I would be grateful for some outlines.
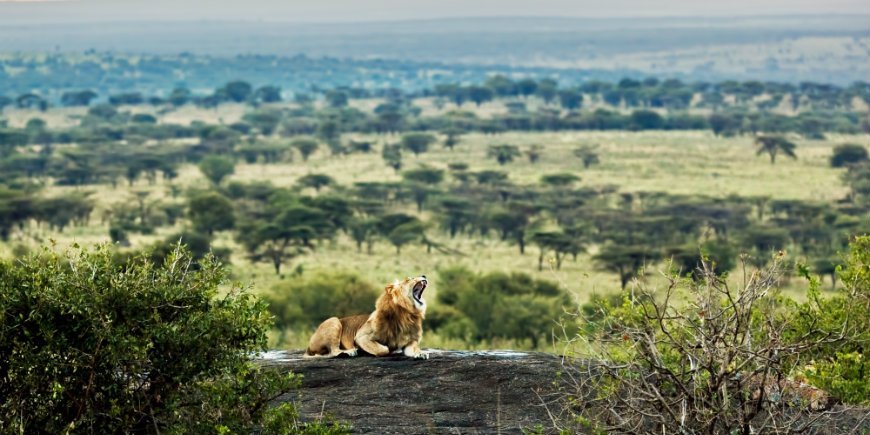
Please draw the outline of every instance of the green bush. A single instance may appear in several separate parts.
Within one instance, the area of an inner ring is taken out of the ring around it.
[[[794,340],[806,336],[810,336],[829,341],[826,345],[808,355],[814,361],[803,370],[810,383],[827,391],[847,403],[870,404],[870,365],[867,360],[866,350],[870,339],[870,235],[854,238],[850,246],[850,252],[844,259],[844,267],[838,267],[838,274],[843,285],[834,296],[826,298],[821,296],[821,282],[804,268],[804,276],[810,280],[808,301],[797,306],[796,323],[790,338]]]
[[[193,270],[190,255],[181,247],[168,256],[161,266],[140,258],[117,266],[107,245],[90,250],[74,247],[66,256],[48,250],[11,262],[0,262],[0,370],[0,433],[248,433],[259,428],[274,428],[275,422],[281,422],[280,434],[298,431],[310,433],[337,432],[344,429],[298,423],[298,415],[286,406],[270,408],[268,403],[298,384],[298,377],[260,368],[250,361],[250,355],[265,348],[267,331],[272,323],[264,303],[238,287],[218,292],[226,276],[215,260],[207,258],[199,262],[200,268]]]
[[[440,270],[438,284],[438,303],[434,305],[427,320],[432,329],[451,337],[475,341],[491,340],[498,338],[530,341],[533,348],[537,348],[541,339],[549,335],[570,303],[567,293],[554,283],[535,279],[525,274],[518,273],[508,274],[496,272],[483,275],[478,275],[461,268]]]
[[[375,302],[381,291],[356,275],[348,273],[336,273],[334,274],[320,274],[308,279],[279,284],[274,287],[272,292],[266,299],[269,305],[269,310],[276,319],[276,326],[280,329],[298,327],[313,328],[326,319],[335,316],[341,317],[352,315],[370,313],[374,310]]]

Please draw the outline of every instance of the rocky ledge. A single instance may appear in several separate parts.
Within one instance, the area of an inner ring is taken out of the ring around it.
[[[413,359],[398,355],[380,358],[365,356],[330,359],[303,359],[301,351],[273,351],[260,355],[260,364],[304,375],[302,389],[278,400],[296,402],[305,420],[313,420],[325,414],[352,424],[354,433],[401,434],[514,434],[537,426],[552,427],[550,413],[558,414],[558,405],[544,406],[542,401],[559,396],[559,373],[565,371],[562,358],[550,354],[507,351],[470,352],[429,350],[430,359]],[[867,433],[870,429],[870,411],[866,408],[846,408],[834,406],[832,418],[815,422],[807,433],[822,434]]]
[[[561,358],[549,354],[506,351],[473,352],[429,350],[429,359],[413,359],[402,356],[323,359],[303,359],[301,351],[274,351],[263,354],[261,360],[263,364],[303,375],[301,398],[287,397],[282,400],[296,400],[303,418],[314,419],[325,413],[337,419],[352,423],[354,433],[457,434],[521,433],[523,428],[551,425],[549,414],[541,399],[554,391],[557,373],[563,367]]]

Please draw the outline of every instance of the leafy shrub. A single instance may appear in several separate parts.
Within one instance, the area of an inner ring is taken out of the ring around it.
[[[850,165],[857,164],[870,160],[867,149],[863,146],[858,144],[843,144],[835,147],[832,155],[830,159],[830,165],[833,167],[845,167]]]
[[[451,337],[480,341],[501,338],[530,341],[533,348],[537,347],[541,339],[550,333],[570,302],[567,294],[554,283],[535,279],[525,274],[518,273],[508,274],[496,272],[483,275],[477,275],[465,269],[454,268],[440,271],[438,283],[438,303],[431,307],[432,312],[427,319],[428,325],[438,332]]]
[[[316,433],[344,430],[312,423],[310,432],[298,419],[294,409],[286,407],[269,408],[269,402],[298,384],[298,377],[256,367],[249,359],[252,353],[263,350],[271,320],[264,303],[238,287],[218,292],[226,275],[213,259],[202,260],[198,270],[191,269],[191,257],[182,247],[168,255],[163,266],[139,259],[117,266],[107,245],[90,250],[75,248],[65,256],[45,249],[36,255],[13,262],[0,262],[0,411],[0,433],[30,433],[249,433],[259,427],[280,421],[285,433],[297,431]]]
[[[381,293],[377,288],[356,275],[345,273],[319,274],[307,280],[300,280],[276,285],[266,299],[269,305],[269,310],[275,317],[277,327],[281,329],[295,327],[315,327],[325,319],[335,316],[341,317],[351,315],[369,313],[374,310],[375,301]]]
[[[806,356],[814,360],[805,369],[805,375],[812,384],[827,391],[847,403],[870,404],[870,365],[867,361],[866,349],[870,339],[870,236],[862,236],[855,239],[850,245],[850,252],[844,259],[844,267],[839,268],[838,273],[843,285],[835,296],[827,298],[821,296],[821,282],[804,268],[804,276],[810,280],[808,301],[796,307],[795,326],[791,337],[792,341],[807,336],[822,338],[833,337],[838,338],[811,353],[805,352]]]

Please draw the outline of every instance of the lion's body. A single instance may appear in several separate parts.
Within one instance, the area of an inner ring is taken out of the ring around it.
[[[353,351],[357,348],[354,342],[356,334],[370,317],[364,314],[341,318],[333,317],[320,324],[316,332],[312,337],[306,352],[306,356],[327,356],[334,357],[346,351]]]
[[[305,357],[333,357],[343,354],[355,356],[359,347],[373,356],[384,356],[401,349],[405,355],[415,357],[425,357],[418,346],[422,336],[422,323],[425,316],[426,306],[422,299],[422,290],[419,291],[419,299],[415,295],[416,288],[425,288],[427,282],[425,277],[410,279],[387,286],[375,305],[375,311],[369,315],[358,315],[341,318],[333,317],[323,322],[311,337]]]

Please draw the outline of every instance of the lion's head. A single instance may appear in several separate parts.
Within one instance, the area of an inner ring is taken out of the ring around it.
[[[424,274],[415,278],[409,277],[401,281],[397,281],[391,285],[386,287],[385,292],[390,295],[393,303],[406,308],[411,311],[425,311],[426,303],[422,296],[428,285],[428,280]]]

